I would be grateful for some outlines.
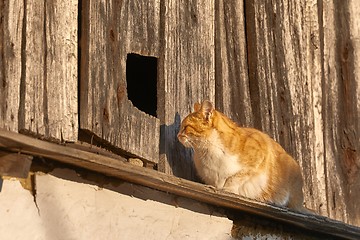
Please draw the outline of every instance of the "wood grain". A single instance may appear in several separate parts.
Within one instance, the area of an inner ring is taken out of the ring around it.
[[[176,137],[179,129],[181,120],[193,110],[193,103],[207,99],[214,102],[215,98],[215,64],[214,57],[215,53],[214,42],[214,1],[204,0],[193,2],[185,1],[172,0],[168,1],[164,1],[162,7],[161,22],[163,30],[162,34],[162,55],[160,59],[159,86],[160,85],[158,100],[159,117],[162,125],[161,154],[161,160],[159,164],[159,169],[164,172],[189,179],[195,179],[196,174],[192,163],[190,151],[185,149],[179,142]]]
[[[341,4],[329,2],[307,1],[297,2],[278,0],[271,3],[264,1],[246,1],[246,20],[249,67],[250,93],[255,126],[273,136],[301,165],[305,182],[305,201],[308,206],[324,215],[333,217],[339,220],[354,224],[359,224],[359,205],[357,200],[360,192],[358,182],[360,178],[359,167],[359,139],[360,133],[358,97],[360,93],[358,87],[359,77],[354,74],[354,58],[359,50],[354,48],[353,41],[354,36],[359,36],[359,32],[350,27],[350,23],[360,10],[355,10],[349,14],[350,3]]]
[[[247,55],[246,33],[244,11],[244,1],[226,1],[220,0],[215,2],[215,69],[216,83],[215,100],[216,108],[222,112],[242,126],[252,126],[254,121],[250,95],[251,94],[249,86]]]
[[[311,39],[316,40],[318,35],[317,8],[311,8],[305,3],[292,3],[285,1],[276,1],[274,5],[268,3],[260,4],[255,1],[247,6],[247,26],[249,54],[249,65],[251,88],[254,108],[255,126],[270,134],[274,138],[292,155],[297,159],[302,167],[305,180],[305,202],[310,205],[309,207],[322,213],[326,212],[326,203],[324,163],[324,158],[320,156],[316,161],[316,166],[306,159],[315,159],[316,155],[320,155],[322,139],[316,132],[323,127],[319,117],[314,115],[320,112],[321,104],[317,104],[321,96],[312,94],[313,88],[319,89],[321,81],[320,73],[311,69],[320,67],[320,50],[309,44]],[[298,36],[299,41],[292,41],[291,36]],[[294,14],[300,11],[300,7],[304,7],[303,14]],[[315,198],[317,203],[313,204]],[[313,148],[318,145],[318,149]]]
[[[81,63],[80,90],[80,128],[99,137],[114,146],[122,149],[144,159],[157,163],[159,158],[159,144],[160,124],[159,120],[139,110],[128,100],[126,80],[126,61],[128,53],[135,53],[147,56],[159,56],[159,13],[160,5],[159,0],[146,1],[82,1]]]
[[[5,148],[9,151],[17,152],[21,150],[22,153],[49,158],[61,162],[73,165],[122,179],[131,182],[192,199],[230,209],[243,211],[258,216],[269,218],[278,221],[296,226],[304,229],[350,239],[356,239],[360,237],[360,228],[352,226],[327,218],[314,215],[305,215],[289,211],[289,210],[242,198],[236,195],[216,190],[211,187],[145,168],[140,167],[108,157],[75,149],[35,139],[19,134],[13,133],[8,131],[0,130],[0,147]]]
[[[323,10],[324,26],[323,32],[324,38],[323,45],[323,74],[324,76],[322,88],[327,90],[323,92],[324,105],[323,106],[323,119],[325,127],[324,132],[324,146],[326,161],[326,181],[328,205],[328,216],[348,222],[353,224],[360,225],[360,204],[356,199],[360,198],[360,128],[360,106],[359,102],[360,90],[360,75],[355,73],[358,65],[359,67],[359,59],[356,59],[360,52],[359,45],[356,45],[355,41],[360,38],[360,23],[353,25],[360,13],[359,5],[353,3],[351,9],[350,0],[344,4],[327,2],[322,5]]]
[[[161,171],[188,179],[197,180],[190,151],[184,149],[176,139],[180,121],[190,112],[195,102],[205,99],[215,102],[216,107],[241,125],[255,127],[264,131],[274,138],[300,163],[304,175],[306,204],[324,215],[360,226],[360,144],[360,59],[359,4],[354,0],[348,0],[343,3],[328,1],[300,1],[276,0],[271,2],[253,0],[232,2],[220,0],[178,1],[143,0],[79,1],[62,2],[58,1],[13,0],[0,2],[0,127],[16,132],[26,132],[60,141],[77,141],[79,125],[92,139],[96,137],[112,147],[123,150],[130,156],[157,163]],[[126,57],[129,52],[158,58],[158,120],[136,109],[128,99],[126,81]],[[78,45],[80,45],[81,59],[79,64]]]
[[[34,133],[62,140],[75,141],[77,138],[77,3],[72,0],[69,4],[55,1],[40,2],[38,1],[26,1],[25,11],[24,15],[26,26],[23,32],[22,61],[21,91],[20,96],[19,131],[24,129]]]
[[[77,141],[77,129],[78,125],[77,104],[77,1],[72,1],[65,3],[56,0],[43,2],[28,0],[30,1],[6,1],[2,3],[0,11],[4,14],[4,20],[1,24],[2,34],[1,60],[2,71],[1,77],[2,86],[0,95],[3,100],[1,115],[1,126],[14,131],[21,131],[25,130],[49,138],[67,141]]]
[[[2,20],[0,24],[0,103],[0,127],[16,132],[18,131],[18,115],[20,94],[20,87],[21,70],[22,66],[21,61],[22,36],[24,12],[23,1],[0,1],[0,15]]]
[[[0,151],[0,176],[6,176],[26,179],[28,176],[33,157],[19,153],[9,153]]]

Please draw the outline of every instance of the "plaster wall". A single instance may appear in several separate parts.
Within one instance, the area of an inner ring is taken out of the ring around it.
[[[232,221],[227,218],[216,213],[206,205],[188,199],[180,198],[162,192],[124,182],[120,182],[115,185],[106,184],[102,187],[89,181],[83,180],[73,170],[56,170],[50,174],[35,174],[36,190],[36,196],[32,195],[30,191],[24,189],[17,179],[4,180],[0,195],[0,239],[55,239],[157,239],[231,239]]]

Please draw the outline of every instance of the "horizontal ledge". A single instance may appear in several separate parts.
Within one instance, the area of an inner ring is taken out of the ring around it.
[[[214,205],[231,209],[244,211],[255,215],[262,216],[290,224],[316,232],[351,239],[360,239],[360,228],[339,221],[316,215],[306,215],[299,213],[293,212],[288,209],[278,207],[248,199],[244,199],[237,195],[217,190],[209,186],[187,180],[153,170],[133,165],[121,160],[69,147],[40,140],[20,134],[4,130],[0,130],[0,147],[12,152],[19,152],[31,155],[45,157],[53,160],[83,168],[152,188]]]

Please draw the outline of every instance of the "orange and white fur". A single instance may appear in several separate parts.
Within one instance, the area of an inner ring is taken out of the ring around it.
[[[243,128],[238,126],[223,114],[215,110],[212,104],[208,101],[204,101],[202,104],[196,103],[194,106],[194,112],[190,114],[182,121],[178,139],[186,147],[191,147],[194,151],[194,163],[198,174],[205,183],[224,190],[249,198],[281,206],[285,206],[296,211],[307,213],[311,212],[303,206],[303,196],[302,187],[303,183],[300,168],[297,162],[276,142],[266,134],[258,130],[251,128]]]

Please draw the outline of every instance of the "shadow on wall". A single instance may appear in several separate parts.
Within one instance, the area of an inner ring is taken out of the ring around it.
[[[49,170],[48,174],[57,178],[73,182],[97,186],[96,192],[101,191],[105,189],[135,198],[141,199],[145,201],[153,201],[175,207],[179,207],[203,214],[210,214],[217,216],[222,216],[222,214],[215,211],[215,208],[205,204],[200,204],[196,201],[182,197],[152,189],[147,187],[127,182],[120,179],[107,176],[94,172],[79,168],[68,168],[68,166],[60,163],[53,163],[50,161],[41,161],[40,159],[36,159],[32,171],[37,171],[41,169],[47,169]],[[57,206],[61,206],[61,199],[60,201]],[[54,210],[56,215],[59,211]]]
[[[169,169],[170,167],[172,175],[190,180],[200,182],[197,176],[193,161],[193,154],[192,149],[186,148],[178,141],[177,135],[180,129],[181,122],[181,118],[179,113],[177,112],[174,117],[174,122],[170,125],[166,125],[164,124],[160,126],[160,155],[164,156],[166,164],[165,169],[168,174]]]

